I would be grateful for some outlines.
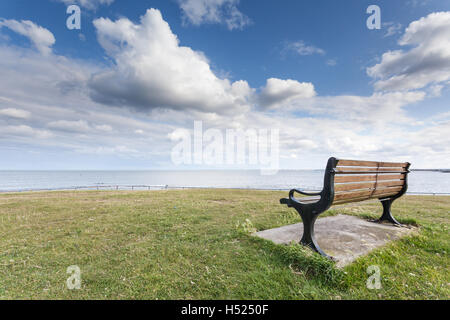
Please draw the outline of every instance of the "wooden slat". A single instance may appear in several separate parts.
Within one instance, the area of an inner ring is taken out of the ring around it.
[[[298,200],[298,201],[302,203],[312,203],[316,202],[320,200],[320,197],[301,197],[296,199]]]
[[[391,196],[395,196],[391,194],[377,194],[379,195],[375,195],[368,197],[358,198],[342,200],[338,201],[333,201],[333,205],[345,204],[348,203],[359,202],[373,199],[384,198],[384,197],[388,198]]]
[[[376,196],[388,194],[389,195],[394,195],[396,194],[403,189],[403,186],[397,186],[393,187],[389,187],[377,188],[372,194],[372,196]]]
[[[338,166],[347,166],[368,167],[397,167],[406,168],[408,163],[388,162],[365,161],[354,160],[338,160],[337,165]]]
[[[398,187],[392,187],[377,189],[375,191],[371,190],[361,191],[355,191],[336,194],[334,198],[334,202],[339,201],[354,199],[363,198],[368,198],[377,195],[393,195],[398,193],[403,188],[400,186]]]
[[[366,198],[359,198],[343,200],[337,201],[333,201],[333,205],[345,204],[347,203],[360,202],[372,199],[368,197],[364,197]]]
[[[357,174],[366,173],[370,174],[371,173],[406,173],[406,170],[402,168],[361,168],[348,167],[344,168],[336,168],[335,173],[338,174]]]
[[[335,192],[349,191],[352,190],[369,189],[373,189],[376,187],[386,187],[399,186],[403,186],[404,182],[404,180],[398,180],[394,181],[381,181],[376,183],[376,182],[359,183],[341,184],[335,185]]]
[[[382,175],[351,175],[347,176],[343,175],[339,175],[334,178],[335,183],[342,183],[357,182],[372,181],[391,180],[395,180],[404,179],[404,174],[394,175],[384,174]]]
[[[402,186],[404,185],[405,181],[406,180],[396,180],[394,181],[378,181],[377,184],[377,188],[384,187]]]
[[[374,182],[369,182],[365,183],[357,183],[345,184],[341,184],[335,185],[335,192],[346,191],[364,189],[373,189],[376,185],[376,183]]]
[[[384,198],[388,198],[396,195],[398,193],[391,194],[393,193],[384,193],[386,194],[380,193],[382,194],[378,194],[367,197],[367,196],[362,198],[358,198],[347,200],[343,200],[335,202],[332,203],[334,204],[338,204],[356,202],[363,201],[373,199]]]
[[[319,201],[322,198],[319,196],[301,196],[296,198],[298,201],[305,204],[312,203]]]
[[[353,192],[340,194],[336,194],[333,201],[338,202],[345,200],[348,200],[360,198],[367,198],[371,195],[371,191],[359,191],[357,192]]]

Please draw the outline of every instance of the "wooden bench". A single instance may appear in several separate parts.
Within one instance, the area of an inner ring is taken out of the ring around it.
[[[328,161],[325,171],[323,188],[321,192],[314,193],[306,192],[296,189],[292,189],[289,193],[289,198],[280,199],[280,203],[295,208],[302,218],[304,228],[304,232],[300,242],[304,245],[308,246],[322,255],[328,257],[321,249],[315,239],[314,232],[314,224],[318,216],[334,205],[363,201],[370,199],[379,199],[383,207],[383,213],[378,222],[387,221],[399,225],[401,224],[391,215],[391,206],[394,200],[402,196],[407,191],[407,176],[409,172],[410,163],[384,162],[349,160],[343,160],[332,157]],[[298,193],[308,197],[295,198],[294,193]]]

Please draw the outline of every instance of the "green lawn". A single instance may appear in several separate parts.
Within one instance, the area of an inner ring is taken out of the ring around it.
[[[287,192],[219,190],[172,190],[168,191],[131,192],[123,191],[54,192],[13,194],[0,194],[0,299],[265,299],[450,299],[449,255],[450,245],[449,227],[450,197],[430,196],[406,196],[394,202],[393,213],[402,222],[420,225],[419,234],[396,242],[378,250],[341,270],[325,259],[298,245],[280,246],[249,236],[252,230],[263,230],[301,221],[294,210],[279,204],[279,198],[286,196]],[[374,218],[381,214],[381,205],[377,203],[360,203],[346,207],[337,207],[326,213],[330,215],[341,213]],[[82,273],[82,286],[80,290],[68,290],[66,286],[67,266],[78,265]],[[378,290],[366,289],[367,269],[369,265],[377,265],[381,268],[382,288]]]

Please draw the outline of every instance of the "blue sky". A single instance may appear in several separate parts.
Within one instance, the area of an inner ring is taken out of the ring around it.
[[[224,165],[175,165],[170,157],[178,132],[192,131],[194,121],[203,121],[205,127],[226,130],[231,128],[280,129],[280,167],[285,168],[321,168],[329,156],[365,159],[410,161],[418,167],[449,167],[450,65],[450,1],[425,0],[395,1],[326,1],[174,0],[170,1],[118,0],[41,1],[21,0],[4,0],[0,4],[0,123],[3,128],[0,132],[0,169],[131,169],[216,168]],[[65,8],[74,2],[81,7],[82,30],[67,30]],[[381,10],[381,30],[369,30],[366,25],[368,5],[377,4]],[[248,168],[253,167],[237,165],[225,168]],[[176,35],[178,43],[171,42]]]
[[[108,6],[98,6],[95,11],[83,9],[82,16],[82,31],[71,31],[66,28],[65,21],[69,17],[65,13],[66,5],[58,1],[7,0],[0,3],[0,11],[4,19],[31,20],[50,30],[57,40],[53,47],[55,53],[75,58],[92,59],[105,64],[104,51],[98,42],[92,20],[98,17],[108,17],[112,19],[126,17],[136,23],[149,7],[159,9],[175,34],[179,37],[181,44],[204,52],[212,61],[213,68],[230,73],[231,79],[246,79],[252,87],[262,86],[268,77],[286,78],[315,83],[316,89],[320,94],[370,94],[372,90],[370,80],[365,71],[365,67],[369,66],[384,52],[396,47],[397,36],[383,37],[387,31],[387,27],[377,30],[368,30],[366,26],[366,8],[371,4],[378,4],[382,9],[382,21],[400,23],[405,27],[411,22],[435,11],[450,10],[450,1],[426,1],[422,4],[414,4],[404,5],[409,1],[347,1],[345,5],[339,2],[326,0],[312,1],[272,0],[250,1],[239,1],[238,9],[250,18],[252,22],[241,30],[230,30],[223,24],[204,24],[199,26],[183,23],[182,12],[176,0],[137,0],[125,1],[117,0]],[[284,42],[303,40],[308,45],[313,45],[324,50],[326,54],[300,57],[291,52],[282,56]],[[325,63],[329,60],[336,60],[337,66],[331,67]],[[17,36],[13,39],[21,44],[27,40]],[[79,33],[86,35],[86,41],[81,41],[78,37]]]

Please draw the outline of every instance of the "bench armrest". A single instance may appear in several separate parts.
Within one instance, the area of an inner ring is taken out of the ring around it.
[[[310,196],[319,196],[323,193],[322,192],[318,192],[312,193],[308,192],[304,192],[300,190],[296,189],[292,189],[289,194],[289,198],[292,199],[295,192],[299,193],[303,195]]]
[[[292,207],[292,205],[291,200],[286,198],[282,198],[281,200],[280,198],[280,204],[284,204],[288,206],[288,207]]]
[[[306,205],[307,203],[302,202],[302,198],[297,199],[294,197],[294,193],[296,192],[307,196],[322,196],[322,192],[307,193],[297,189],[291,189],[289,193],[289,199],[282,199],[281,198],[280,203],[285,204],[287,204],[289,208],[295,204],[300,205]],[[317,199],[318,202],[321,199]]]

